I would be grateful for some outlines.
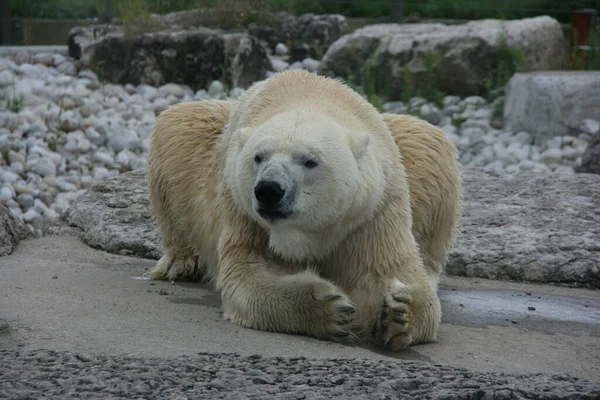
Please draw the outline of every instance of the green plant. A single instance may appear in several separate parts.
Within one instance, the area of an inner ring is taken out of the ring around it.
[[[363,91],[366,96],[368,101],[379,110],[383,109],[382,108],[382,102],[381,98],[379,94],[380,90],[377,80],[377,76],[374,65],[372,61],[367,61],[365,64],[364,69],[362,87]]]
[[[99,60],[91,66],[92,71],[96,74],[96,76],[101,84],[106,82],[105,77],[104,70],[105,60]]]
[[[522,44],[515,46],[511,46],[508,42],[505,28],[503,27],[498,40],[498,51],[495,59],[492,63],[488,65],[488,69],[487,76],[485,80],[485,95],[488,101],[492,101],[501,92],[513,75],[517,72],[528,71],[528,65],[525,48]]]
[[[568,68],[572,70],[600,70],[600,29],[598,27],[591,31],[587,43],[580,48],[580,43],[579,36],[577,31],[574,32],[573,45],[569,59],[569,63]]]
[[[402,101],[407,105],[410,99],[416,96],[416,85],[414,73],[410,69],[407,65],[404,65],[402,69],[402,82],[401,97]]]
[[[16,94],[14,83],[0,90],[0,108],[4,108],[9,110],[14,113],[18,113],[23,107],[24,102],[24,98],[22,94]]]
[[[55,152],[57,151],[58,137],[52,137],[48,139],[48,147],[51,151]]]
[[[433,51],[424,52],[423,61],[425,67],[425,71],[422,78],[420,80],[418,95],[430,101],[433,101],[436,105],[441,106],[445,93],[439,89],[438,75],[434,71],[434,65],[438,62],[440,57],[439,54]]]

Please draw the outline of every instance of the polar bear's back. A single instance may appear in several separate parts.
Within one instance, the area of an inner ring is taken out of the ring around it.
[[[404,115],[383,114],[383,118],[396,142],[402,156],[402,161],[405,168],[411,197],[411,208],[413,216],[413,233],[421,249],[425,264],[440,273],[446,261],[447,253],[457,233],[460,213],[460,179],[456,149],[454,145],[443,131],[425,121],[412,116]]]
[[[151,203],[161,229],[164,247],[184,251],[192,251],[198,254],[204,267],[208,267],[211,274],[216,271],[217,263],[216,247],[220,231],[220,208],[223,202],[219,198],[218,185],[222,183],[224,160],[221,148],[221,138],[224,126],[229,117],[231,103],[226,101],[180,102],[161,113],[157,120],[151,139],[148,161],[148,181]]]

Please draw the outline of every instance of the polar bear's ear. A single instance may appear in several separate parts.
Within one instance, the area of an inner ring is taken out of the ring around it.
[[[370,142],[371,137],[368,133],[364,132],[352,132],[349,137],[350,147],[352,152],[356,159],[360,159],[365,153]]]
[[[250,136],[251,132],[252,131],[248,128],[239,128],[235,133],[235,138],[237,142],[239,147],[243,147],[246,142]]]

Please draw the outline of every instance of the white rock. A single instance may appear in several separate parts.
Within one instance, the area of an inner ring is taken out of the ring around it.
[[[43,177],[51,176],[55,176],[57,167],[54,161],[49,157],[42,157],[35,165],[32,170],[37,174]]]
[[[109,171],[106,168],[102,167],[94,166],[93,171],[93,178],[97,181],[105,179],[109,177],[110,175]]]
[[[210,98],[210,96],[205,89],[201,89],[197,91],[194,96],[194,100],[209,100]]]
[[[55,210],[49,208],[43,215],[43,219],[45,224],[48,225],[52,224],[57,219],[59,215],[58,214]]]
[[[33,56],[33,61],[36,63],[42,64],[46,66],[51,66],[53,63],[53,55],[50,53],[38,53]]]
[[[67,150],[71,152],[85,152],[89,151],[92,147],[91,142],[86,138],[85,134],[81,131],[77,130],[77,131],[72,132],[67,135],[67,142],[64,147]]]
[[[129,149],[140,148],[141,146],[141,142],[136,132],[130,129],[124,129],[121,131],[113,134],[109,136],[108,143],[108,147],[112,149],[113,151],[118,152],[125,148]]]
[[[0,187],[0,201],[1,203],[5,203],[13,198],[14,189],[12,190],[11,191],[12,187],[7,186],[4,186]]]
[[[533,137],[530,133],[523,131],[521,131],[514,136],[513,140],[517,143],[525,145],[526,144],[531,144],[533,141]]]
[[[214,99],[219,98],[223,95],[224,88],[223,83],[217,80],[213,80],[209,86],[208,91],[209,96]]]
[[[62,73],[67,75],[74,76],[77,74],[77,69],[73,63],[68,61],[62,63],[57,66],[57,70]]]
[[[486,100],[483,98],[479,96],[470,96],[465,98],[462,102],[464,105],[468,105],[476,107],[480,107],[486,104]]]
[[[280,56],[286,55],[288,53],[288,49],[286,45],[282,43],[278,43],[275,47],[275,54],[279,55]]]
[[[442,115],[441,111],[435,105],[428,103],[422,105],[419,109],[419,111],[423,119],[434,125],[436,125],[441,121]]]
[[[276,72],[281,72],[285,70],[289,67],[289,63],[277,58],[271,58],[270,63],[271,61],[271,68]]]
[[[548,149],[540,154],[540,161],[544,162],[545,163],[559,163],[562,158],[562,153],[560,149],[558,148],[548,148]]]
[[[560,149],[562,146],[562,136],[555,136],[546,141],[546,145],[548,149]]]
[[[300,61],[297,61],[290,65],[288,69],[291,70],[298,70],[303,69],[302,64]]]
[[[80,178],[80,184],[82,189],[86,189],[90,188],[93,184],[93,180],[91,176],[87,175],[82,175]]]
[[[443,105],[443,106],[445,109],[450,106],[454,106],[459,104],[461,100],[460,97],[452,95],[448,96],[445,96],[442,101]]]
[[[93,160],[93,161],[98,162],[104,165],[110,165],[114,163],[114,158],[111,153],[108,152],[98,151],[94,153]]]
[[[79,189],[72,183],[67,181],[64,177],[60,177],[56,179],[56,187],[62,192],[73,192]]]
[[[236,99],[240,97],[241,95],[245,93],[245,90],[242,88],[234,87],[230,92],[229,97],[233,99]]]
[[[57,66],[67,61],[69,59],[61,54],[54,54],[53,57],[53,62],[54,66]]]
[[[15,162],[24,163],[25,161],[25,156],[22,154],[18,152],[12,151],[14,150],[9,150],[8,153],[8,160],[9,164],[11,164]]]
[[[471,113],[471,118],[478,119],[487,119],[489,120],[491,116],[491,110],[488,108],[481,108]]]
[[[98,82],[98,78],[97,76],[93,71],[89,70],[82,70],[78,72],[77,77],[87,79],[93,82]]]
[[[166,97],[170,95],[172,95],[179,98],[184,96],[184,91],[179,85],[172,83],[168,83],[158,88],[158,91],[157,96],[162,97]]]
[[[135,153],[127,149],[124,149],[118,153],[116,157],[116,162],[121,165],[124,165],[129,166],[131,159],[135,158]]]
[[[25,212],[22,216],[23,221],[29,223],[37,229],[39,229],[44,226],[43,225],[43,220],[40,214],[33,208],[32,208]]]
[[[31,195],[23,193],[24,194],[19,194],[16,199],[18,203],[23,209],[27,209],[33,206],[34,202],[34,198]]]
[[[561,165],[556,167],[553,172],[556,173],[572,175],[576,173],[575,172],[573,168],[569,166]]]
[[[10,70],[4,70],[0,72],[0,87],[5,86],[11,85],[15,82],[15,77],[14,73]]]
[[[592,135],[597,135],[600,131],[600,122],[596,120],[592,119],[584,119],[581,123],[579,128],[580,128],[582,132]]]
[[[576,148],[569,146],[564,146],[561,150],[562,158],[567,160],[571,160],[572,161],[582,154]]]
[[[44,215],[49,209],[47,205],[41,200],[38,198],[37,197],[34,201],[34,208],[40,215]]]
[[[302,68],[311,72],[315,72],[318,70],[320,63],[319,61],[311,58],[305,58],[302,62]]]
[[[21,175],[24,173],[24,167],[23,163],[19,162],[14,162],[10,164],[10,166],[11,170],[15,173]]]

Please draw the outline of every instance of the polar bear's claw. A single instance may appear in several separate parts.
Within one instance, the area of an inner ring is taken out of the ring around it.
[[[390,289],[384,298],[381,310],[373,328],[373,335],[375,342],[393,351],[397,351],[409,346],[412,340],[411,327],[411,313],[412,297],[408,292],[408,287],[395,279],[390,286]]]

